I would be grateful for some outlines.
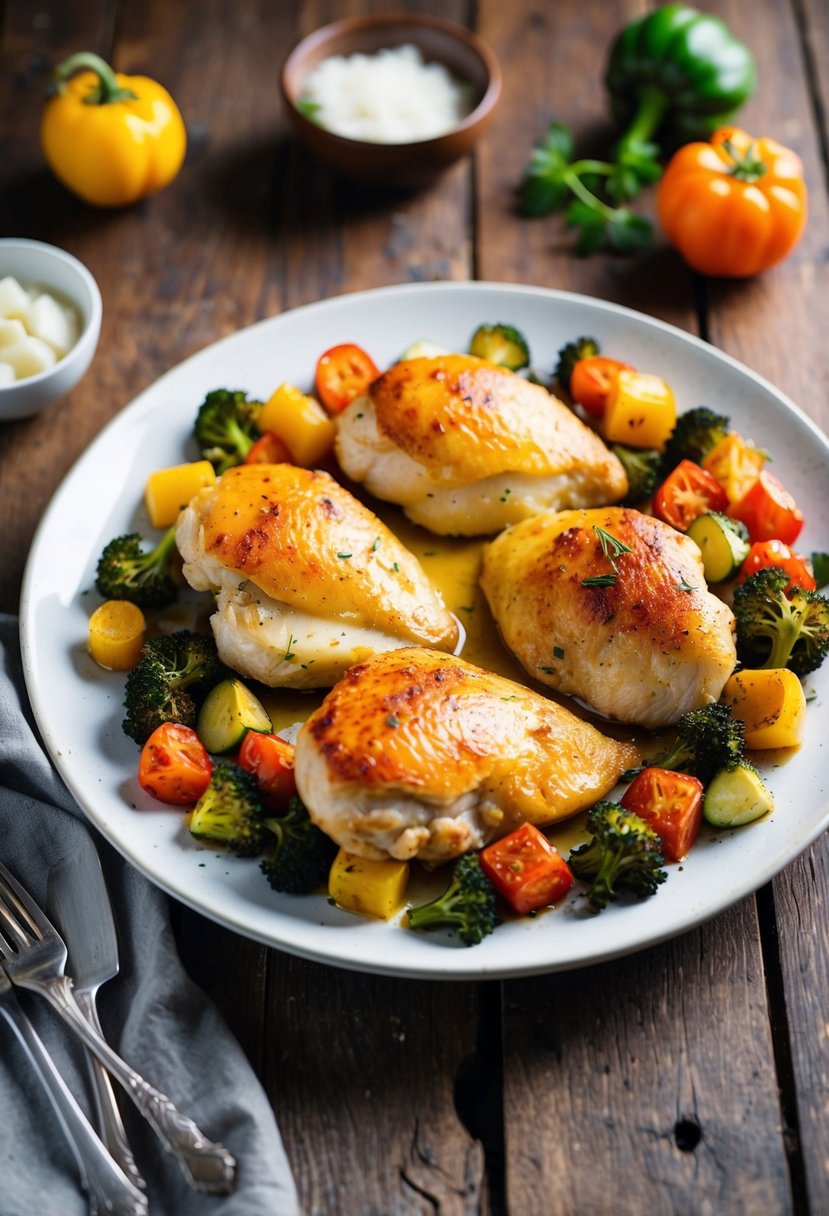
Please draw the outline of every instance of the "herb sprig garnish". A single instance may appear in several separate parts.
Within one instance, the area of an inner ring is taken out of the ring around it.
[[[590,577],[582,580],[582,585],[586,587],[609,587],[615,585],[618,574],[618,568],[615,562],[621,555],[632,552],[632,548],[598,525],[593,525],[593,529],[599,540],[603,554],[609,561],[613,572]]]

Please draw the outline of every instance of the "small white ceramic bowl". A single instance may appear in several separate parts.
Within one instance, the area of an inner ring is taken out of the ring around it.
[[[99,339],[102,311],[100,291],[91,273],[78,259],[58,247],[34,240],[3,237],[0,241],[0,279],[10,275],[26,286],[40,286],[75,305],[81,316],[81,334],[74,346],[50,368],[37,374],[0,386],[0,422],[32,416],[66,394],[78,383],[89,367]]]

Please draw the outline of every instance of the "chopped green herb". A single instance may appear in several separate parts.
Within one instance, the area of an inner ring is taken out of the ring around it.
[[[537,669],[546,674],[555,674],[555,668],[551,666],[539,665]]]
[[[386,720],[387,725],[393,729],[399,727],[400,723],[399,719],[394,715],[389,715]]]
[[[400,567],[399,569],[399,564],[395,561],[393,564],[393,568],[394,572],[399,573]]]
[[[805,694],[805,700],[808,704],[816,700],[818,695],[816,689],[813,687],[807,690]]]
[[[560,645],[554,646],[552,651],[554,658],[561,660],[565,658],[565,651]]]
[[[600,542],[603,554],[608,557],[615,570],[615,559],[623,554],[632,552],[632,548],[598,525],[593,525],[593,529],[596,533]]]
[[[380,543],[380,538],[376,537],[373,543],[371,552],[376,552],[379,547]]]
[[[337,558],[342,560],[346,560],[352,558],[352,553],[337,553]]]
[[[507,701],[514,701],[518,699],[516,694],[511,694],[513,695],[508,695],[501,698],[502,700]]]
[[[683,580],[678,584],[678,589],[685,592],[691,592],[697,590],[697,586],[689,584],[687,581]]]
[[[296,657],[294,652],[292,652],[291,647],[298,641],[290,634],[288,645],[285,653],[283,657],[284,661],[291,661]]]
[[[582,580],[582,586],[589,587],[609,587],[614,586],[617,579],[617,573],[611,573],[609,574],[596,576],[588,578]]]

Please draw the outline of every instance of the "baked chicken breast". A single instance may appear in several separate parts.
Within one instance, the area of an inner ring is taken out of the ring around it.
[[[662,522],[632,509],[608,508],[542,515],[509,529],[486,547],[480,581],[505,643],[533,677],[562,693],[573,695],[610,718],[655,729],[673,724],[682,713],[717,700],[736,663],[732,610],[707,590],[700,551],[693,541]]]
[[[639,762],[636,747],[610,739],[556,703],[531,690],[451,656],[426,648],[408,648],[379,655],[350,669],[298,732],[294,770],[299,792],[313,820],[347,851],[369,859],[396,858],[442,863],[506,833],[527,820],[539,826],[573,815],[610,791],[625,768]]]
[[[257,464],[230,469],[214,485],[201,491],[180,514],[175,533],[186,579],[195,589],[212,591],[217,597],[211,624],[221,659],[240,673],[274,687],[311,688],[331,686],[353,662],[377,652],[416,643],[451,651],[457,646],[460,630],[415,558],[371,511],[326,473],[285,465]]]
[[[382,375],[338,417],[336,452],[344,472],[380,499],[399,504],[410,519],[438,534],[485,535],[544,511],[570,507],[587,507],[618,501],[628,490],[623,466],[598,437],[550,392],[491,362],[461,354],[401,361]]]

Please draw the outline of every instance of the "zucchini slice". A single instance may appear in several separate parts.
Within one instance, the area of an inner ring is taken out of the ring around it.
[[[708,584],[725,582],[736,575],[750,548],[747,531],[742,523],[718,512],[712,512],[698,516],[688,528],[687,534],[698,546],[702,554],[705,577]]]
[[[749,765],[742,763],[732,770],[723,770],[710,782],[704,796],[703,813],[705,819],[709,824],[720,828],[743,826],[760,818],[774,809],[774,799],[757,771]]]
[[[198,714],[196,732],[207,750],[213,754],[223,754],[236,749],[249,731],[270,732],[272,728],[271,719],[261,702],[242,681],[232,678],[218,683],[207,695]]]
[[[483,324],[478,327],[470,340],[469,354],[493,362],[510,370],[517,371],[530,365],[530,351],[524,336],[513,326],[502,323],[495,324]]]

